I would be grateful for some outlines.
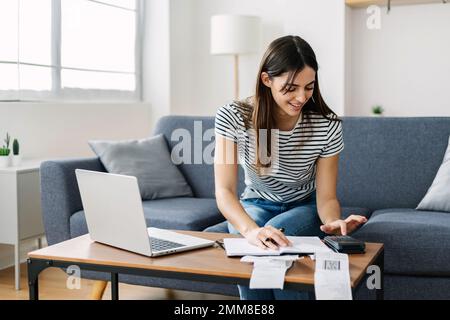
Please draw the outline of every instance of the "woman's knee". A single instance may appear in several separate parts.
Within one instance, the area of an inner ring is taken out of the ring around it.
[[[267,222],[266,225],[270,225],[278,229],[282,228],[285,230],[285,234],[291,236],[315,236],[321,232],[320,227],[321,223],[315,206],[300,206],[287,211],[280,214],[275,217]]]
[[[247,214],[255,221],[257,225],[261,227],[265,225],[267,221],[269,221],[272,217],[273,219],[273,214],[269,211],[264,209],[253,203],[241,202],[242,205]]]

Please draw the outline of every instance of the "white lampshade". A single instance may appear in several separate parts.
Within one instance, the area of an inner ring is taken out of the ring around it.
[[[211,17],[211,54],[237,54],[254,53],[259,52],[261,40],[261,22],[260,18],[256,16],[234,15],[216,15]]]

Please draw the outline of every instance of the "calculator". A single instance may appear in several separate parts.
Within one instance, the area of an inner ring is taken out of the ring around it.
[[[336,252],[354,254],[365,253],[365,242],[354,238],[350,236],[346,235],[345,236],[341,235],[342,236],[326,236],[324,239],[324,243],[334,251]]]

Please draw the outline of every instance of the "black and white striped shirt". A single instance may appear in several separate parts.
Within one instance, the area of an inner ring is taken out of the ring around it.
[[[342,151],[344,147],[341,122],[328,120],[320,114],[316,113],[301,115],[297,123],[291,131],[272,130],[272,155],[269,169],[258,173],[255,168],[255,151],[256,141],[254,129],[246,129],[243,115],[239,106],[233,103],[219,108],[215,118],[215,133],[220,135],[237,143],[238,157],[240,165],[244,167],[246,188],[240,199],[253,198],[261,198],[276,202],[290,202],[305,199],[315,190],[316,160],[320,157],[329,157],[337,154]],[[337,116],[330,113],[329,118],[337,118]]]

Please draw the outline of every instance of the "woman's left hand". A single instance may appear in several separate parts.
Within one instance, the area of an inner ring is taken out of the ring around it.
[[[344,220],[340,219],[328,223],[321,226],[320,229],[324,232],[328,234],[341,235],[346,235],[351,232],[355,230],[359,226],[367,222],[367,218],[363,216],[359,215],[351,215]]]

